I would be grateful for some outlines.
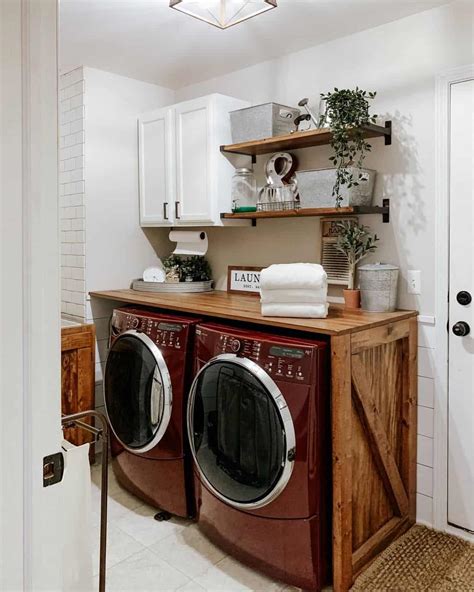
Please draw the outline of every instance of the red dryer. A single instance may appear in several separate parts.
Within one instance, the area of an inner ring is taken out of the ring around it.
[[[191,375],[194,331],[197,320],[146,310],[128,307],[114,310],[111,325],[110,350],[107,359],[104,379],[105,407],[112,433],[112,453],[114,457],[113,467],[119,482],[130,491],[147,502],[169,513],[181,516],[192,516],[194,512],[194,500],[192,492],[191,461],[185,430],[185,418],[187,398]]]
[[[197,373],[189,395],[187,421],[193,461],[198,526],[206,535],[230,554],[253,567],[285,582],[309,590],[319,590],[330,580],[331,546],[329,392],[327,382],[329,374],[328,348],[325,342],[238,329],[212,324],[199,324],[196,329],[195,355]]]

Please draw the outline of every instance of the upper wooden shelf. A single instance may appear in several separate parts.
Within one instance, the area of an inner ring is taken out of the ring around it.
[[[227,153],[252,156],[298,149],[330,144],[332,137],[332,132],[326,128],[320,128],[295,133],[283,136],[278,136],[266,139],[221,146],[221,151]],[[365,137],[369,138],[376,137],[385,137],[385,145],[390,145],[392,136],[392,121],[387,121],[384,126],[375,125],[373,124],[361,127]]]
[[[340,216],[370,214],[378,214],[383,216],[383,222],[387,224],[390,220],[390,204],[388,199],[383,199],[384,206],[359,206],[323,208],[304,208],[292,210],[263,211],[234,213],[221,213],[221,219],[248,219],[255,221],[260,219],[283,218],[322,217],[320,216]]]

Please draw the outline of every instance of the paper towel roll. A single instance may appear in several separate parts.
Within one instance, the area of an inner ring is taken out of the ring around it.
[[[169,235],[169,240],[177,243],[176,247],[173,253],[179,255],[194,255],[203,256],[207,253],[208,247],[208,238],[206,233],[202,231],[171,231]]]

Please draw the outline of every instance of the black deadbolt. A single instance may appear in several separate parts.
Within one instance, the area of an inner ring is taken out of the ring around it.
[[[470,293],[466,291],[460,291],[457,295],[457,299],[458,303],[464,306],[469,305],[472,301],[472,297]]]
[[[452,329],[454,334],[459,337],[463,337],[468,335],[470,332],[470,328],[469,324],[463,321],[460,321],[455,324]]]

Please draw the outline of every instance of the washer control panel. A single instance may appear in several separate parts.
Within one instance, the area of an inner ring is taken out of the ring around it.
[[[314,347],[302,345],[279,344],[276,338],[274,343],[264,339],[250,339],[230,334],[222,333],[217,334],[201,328],[197,330],[198,348],[202,344],[206,349],[210,348],[212,355],[233,354],[250,359],[259,365],[275,380],[281,380],[307,384],[310,382],[312,370],[314,365],[313,359]]]
[[[123,310],[117,310],[113,313],[111,325],[111,340],[128,330],[135,330],[145,334],[158,346],[162,348],[170,348],[176,350],[180,350],[185,347],[186,326],[178,322],[167,321],[149,316],[141,315]]]

